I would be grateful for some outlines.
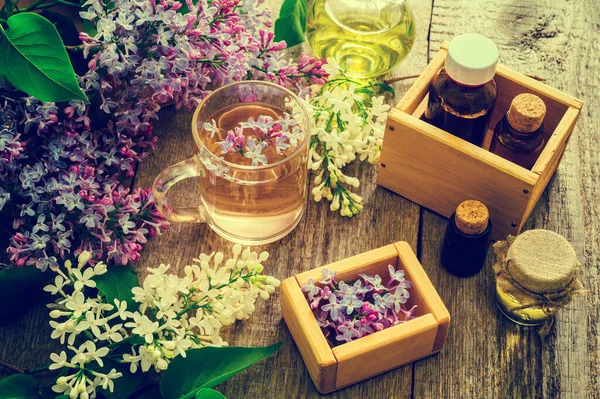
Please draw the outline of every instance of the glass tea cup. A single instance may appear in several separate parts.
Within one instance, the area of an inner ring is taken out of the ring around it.
[[[205,98],[195,111],[192,120],[192,133],[197,149],[196,154],[189,159],[168,167],[159,174],[152,185],[158,210],[173,222],[205,222],[219,235],[231,241],[246,245],[260,245],[279,240],[293,230],[303,216],[307,202],[308,178],[307,161],[310,138],[310,121],[307,111],[299,98],[288,90],[272,83],[259,81],[244,81],[230,84],[217,89]],[[200,178],[200,187],[197,194],[199,204],[191,207],[177,207],[169,205],[166,198],[167,191],[180,180],[193,177]],[[256,123],[270,123],[280,124],[271,129],[273,137],[253,128]],[[228,130],[240,134],[243,128],[245,143],[237,151],[231,150],[239,138],[228,134]],[[295,132],[294,138],[276,141],[277,132]],[[263,147],[262,153],[256,158],[256,149],[259,145]]]

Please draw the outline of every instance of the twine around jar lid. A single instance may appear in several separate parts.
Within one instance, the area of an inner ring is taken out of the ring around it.
[[[465,234],[470,235],[477,235],[483,233],[487,228],[489,220],[489,212],[486,206],[481,202],[474,200],[468,200],[463,202],[457,207],[455,215],[455,222],[458,229]]]
[[[565,238],[555,232],[539,229],[527,231],[516,237],[510,246],[506,255],[506,267],[516,282],[529,291],[540,294],[545,294],[565,290],[574,279],[579,269],[580,265],[573,247]]]
[[[517,131],[526,133],[535,132],[542,125],[546,112],[546,108],[545,104],[541,98],[533,94],[527,93],[523,93],[516,96],[511,103],[507,116],[510,126]]]

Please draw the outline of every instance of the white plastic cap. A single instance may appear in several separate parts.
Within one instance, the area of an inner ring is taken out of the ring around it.
[[[482,85],[490,81],[495,75],[498,58],[498,50],[495,44],[489,38],[476,34],[464,34],[454,38],[449,44],[448,51],[445,62],[445,68],[449,76],[458,83],[471,86],[477,86]]]

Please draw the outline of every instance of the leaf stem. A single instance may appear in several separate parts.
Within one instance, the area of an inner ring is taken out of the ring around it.
[[[410,79],[417,78],[421,75],[416,74],[418,75],[410,75],[397,77],[386,80],[384,80],[384,83],[389,85],[390,84],[400,81]]]
[[[26,373],[24,369],[18,367],[4,361],[0,360],[0,366],[1,366],[15,373],[21,374],[25,374]]]
[[[38,0],[23,10],[23,12],[28,12],[37,9],[38,7],[39,6],[45,2],[47,0]]]
[[[74,3],[64,0],[55,0],[59,3],[70,6],[79,8],[81,7],[80,4]]]
[[[33,374],[49,370],[49,365],[45,365],[47,366],[36,367],[38,368],[26,369],[24,370],[26,374]]]

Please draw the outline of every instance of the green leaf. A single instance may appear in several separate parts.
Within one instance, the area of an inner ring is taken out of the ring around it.
[[[196,394],[195,399],[226,399],[226,397],[219,392],[213,389],[210,389],[204,388],[199,390]]]
[[[289,48],[290,47],[303,43],[305,40],[307,9],[306,0],[285,0],[281,6],[279,17],[275,22],[275,29],[274,27],[275,36],[274,40],[278,41],[285,40]]]
[[[162,395],[160,394],[159,385],[146,382],[146,383],[140,385],[132,395],[130,395],[130,398],[135,399],[163,399]]]
[[[9,17],[8,22],[9,30],[2,29],[3,36],[0,36],[0,76],[4,76],[15,87],[45,102],[56,102],[80,99],[87,102],[87,98],[79,86],[72,66],[59,34],[54,25],[44,17],[34,13],[20,13]]]
[[[162,378],[160,389],[161,393],[165,399],[188,399],[193,398],[197,391],[203,388],[212,388],[256,363],[270,356],[278,350],[282,342],[266,347],[247,348],[243,347],[206,347],[186,351],[186,357],[177,356],[169,365]]]
[[[50,272],[46,273],[34,267],[24,266],[5,270],[0,270],[0,326],[4,326],[9,324],[25,314],[26,310],[30,308],[39,299],[43,286],[53,277]]]
[[[118,299],[121,301],[127,301],[129,311],[137,310],[136,303],[133,298],[132,288],[139,286],[138,278],[130,266],[126,266],[112,265],[105,274],[94,277],[97,287],[101,294],[105,296],[107,303],[114,304],[114,299]]]
[[[28,375],[19,374],[13,375],[0,381],[0,399],[40,399],[39,390],[39,384],[34,378]]]

